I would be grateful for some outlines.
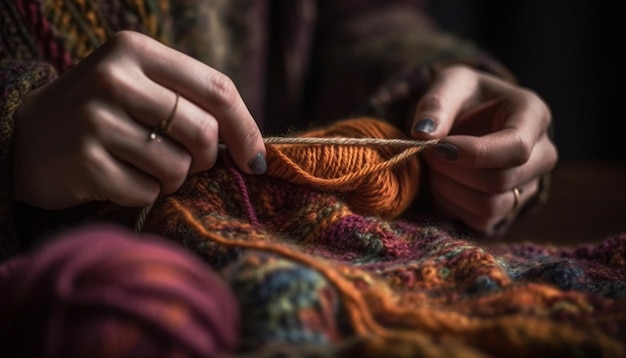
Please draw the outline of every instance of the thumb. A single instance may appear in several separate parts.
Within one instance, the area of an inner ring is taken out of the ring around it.
[[[414,113],[412,117],[411,136],[417,139],[427,139],[442,138],[448,135],[465,103],[471,99],[477,87],[477,82],[475,74],[467,68],[458,66],[445,69],[439,73],[430,87],[417,103]]]

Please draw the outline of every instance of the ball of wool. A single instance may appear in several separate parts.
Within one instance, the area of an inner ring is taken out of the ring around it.
[[[53,240],[18,263],[0,285],[7,302],[3,303],[0,326],[0,350],[9,351],[9,356],[84,357],[171,357],[194,356],[211,357],[234,349],[237,342],[239,314],[235,297],[219,276],[198,258],[172,243],[153,236],[132,237],[130,233],[116,227],[99,226],[80,229]]]
[[[365,215],[376,215],[386,218],[394,218],[403,212],[415,197],[418,189],[419,168],[417,155],[396,165],[369,172],[366,168],[371,168],[390,159],[400,151],[396,148],[384,146],[308,145],[277,145],[268,147],[268,174],[294,183],[310,185],[323,190],[341,192],[345,201],[355,212]],[[339,121],[328,127],[304,132],[300,137],[316,137],[331,138],[335,137],[405,139],[406,137],[400,130],[388,123],[377,119],[362,117]],[[368,173],[365,175],[353,175],[364,171]]]

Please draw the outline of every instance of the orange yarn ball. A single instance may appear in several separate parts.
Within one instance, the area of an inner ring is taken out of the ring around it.
[[[398,153],[400,149],[384,146],[367,147],[340,145],[297,145],[281,144],[267,146],[268,174],[294,183],[310,185],[319,189],[344,193],[344,198],[351,209],[360,214],[380,216],[387,219],[396,217],[404,211],[413,200],[418,190],[419,180],[419,165],[417,156],[413,156],[394,166],[380,166]],[[384,121],[366,117],[343,120],[328,127],[303,133],[298,137],[320,137],[329,138],[334,137],[403,139],[407,137],[398,129]]]

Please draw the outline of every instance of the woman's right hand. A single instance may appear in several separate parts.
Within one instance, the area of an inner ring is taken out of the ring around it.
[[[188,174],[212,168],[216,160],[220,138],[225,142],[236,164],[248,174],[261,174],[266,170],[265,149],[258,127],[233,83],[228,77],[198,61],[139,33],[120,32],[89,56],[55,81],[28,94],[15,116],[14,199],[45,209],[60,209],[92,201],[109,201],[126,206],[144,206],[154,201],[159,194],[172,194],[181,186]],[[151,141],[150,134],[174,111],[170,130]]]

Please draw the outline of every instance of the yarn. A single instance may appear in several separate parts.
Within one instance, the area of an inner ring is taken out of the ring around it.
[[[197,258],[184,251],[178,246],[159,238],[146,234],[137,239],[121,228],[106,226],[94,226],[69,232],[60,237],[53,237],[49,243],[17,261],[1,276],[0,287],[4,301],[0,308],[0,357],[172,357],[193,356],[210,357],[233,350],[237,342],[239,316],[235,298],[219,277]]]
[[[405,210],[415,197],[419,186],[419,165],[417,157],[413,155],[421,150],[424,146],[418,146],[400,151],[394,147],[383,145],[365,146],[343,145],[301,145],[275,144],[267,147],[268,175],[286,180],[293,183],[309,185],[321,190],[343,193],[343,197],[354,211],[366,215],[377,215],[388,219],[396,217]],[[402,132],[386,122],[371,118],[352,118],[337,122],[326,128],[322,128],[301,133],[299,137],[344,138],[406,138]]]
[[[491,249],[431,225],[407,220],[388,220],[376,215],[357,213],[345,192],[325,189],[297,177],[293,166],[286,166],[284,180],[272,175],[245,175],[230,161],[219,162],[209,171],[192,175],[176,193],[159,199],[146,219],[144,231],[156,233],[180,242],[219,270],[236,294],[243,314],[241,348],[252,356],[320,356],[400,357],[509,356],[513,357],[586,356],[624,356],[626,349],[623,338],[626,334],[626,277],[623,269],[626,250],[626,235],[587,249],[558,249],[538,246],[519,248],[511,245]],[[326,171],[313,167],[307,171],[312,179],[323,181]],[[280,145],[278,153],[311,149],[305,146]],[[333,138],[334,132],[327,129],[323,133],[307,132],[300,135]],[[325,157],[331,163],[336,157]]]
[[[405,217],[401,220],[387,220],[378,215],[367,216],[356,212],[344,192],[265,175],[243,174],[231,160],[217,162],[211,170],[191,175],[177,192],[156,200],[142,230],[175,240],[199,255],[221,275],[234,293],[242,314],[239,351],[258,357],[280,356],[437,357],[497,356],[518,357],[586,356],[626,357],[626,273],[626,235],[617,236],[600,244],[563,249],[531,244],[488,247],[428,224]],[[119,206],[104,206],[101,217],[111,219],[124,212]]]
[[[267,175],[298,184],[309,185],[322,190],[344,193],[344,198],[354,211],[367,215],[375,215],[388,219],[393,219],[403,212],[410,204],[418,190],[419,163],[415,155],[428,145],[436,144],[439,140],[407,140],[403,133],[386,122],[372,118],[353,118],[337,122],[328,128],[305,132],[295,137],[272,137],[264,138],[267,150],[268,170]],[[141,232],[146,219],[152,208],[153,203],[144,207],[139,214],[134,226],[135,232]],[[218,144],[221,150],[227,150],[226,144]]]

